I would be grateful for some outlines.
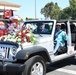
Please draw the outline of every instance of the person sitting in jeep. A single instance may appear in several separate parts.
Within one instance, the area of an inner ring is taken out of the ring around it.
[[[40,32],[44,33],[48,32],[48,29],[45,28],[45,24],[42,24],[40,27]]]
[[[54,53],[56,56],[57,52],[57,51],[60,46],[62,47],[65,46],[65,41],[67,40],[67,36],[65,31],[61,30],[61,24],[57,24],[56,26],[55,35],[54,39],[55,38],[54,40],[55,42],[55,46]]]

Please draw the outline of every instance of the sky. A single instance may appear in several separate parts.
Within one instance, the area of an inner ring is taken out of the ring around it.
[[[22,18],[25,19],[26,17],[31,18],[35,18],[35,0],[5,0],[5,1],[17,4],[21,6],[20,8],[21,9],[13,13],[18,15]],[[57,2],[59,7],[62,9],[69,6],[69,0],[36,0],[36,18],[44,18],[44,17],[40,12],[41,10],[47,3],[52,2],[56,3]]]

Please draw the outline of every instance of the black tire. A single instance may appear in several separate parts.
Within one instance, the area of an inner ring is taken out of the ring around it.
[[[27,60],[25,63],[26,66],[24,71],[23,71],[22,75],[31,75],[31,70],[34,64],[35,65],[37,62],[41,64],[43,68],[42,72],[44,73],[40,75],[45,75],[46,73],[46,66],[43,58],[42,57],[37,55],[38,56],[34,56]]]

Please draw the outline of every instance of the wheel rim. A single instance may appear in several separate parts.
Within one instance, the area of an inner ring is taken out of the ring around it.
[[[42,63],[38,62],[34,64],[31,69],[31,75],[43,75],[43,67]]]

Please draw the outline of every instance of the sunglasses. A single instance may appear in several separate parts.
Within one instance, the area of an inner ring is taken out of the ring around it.
[[[56,26],[60,26],[62,25],[58,25]]]

